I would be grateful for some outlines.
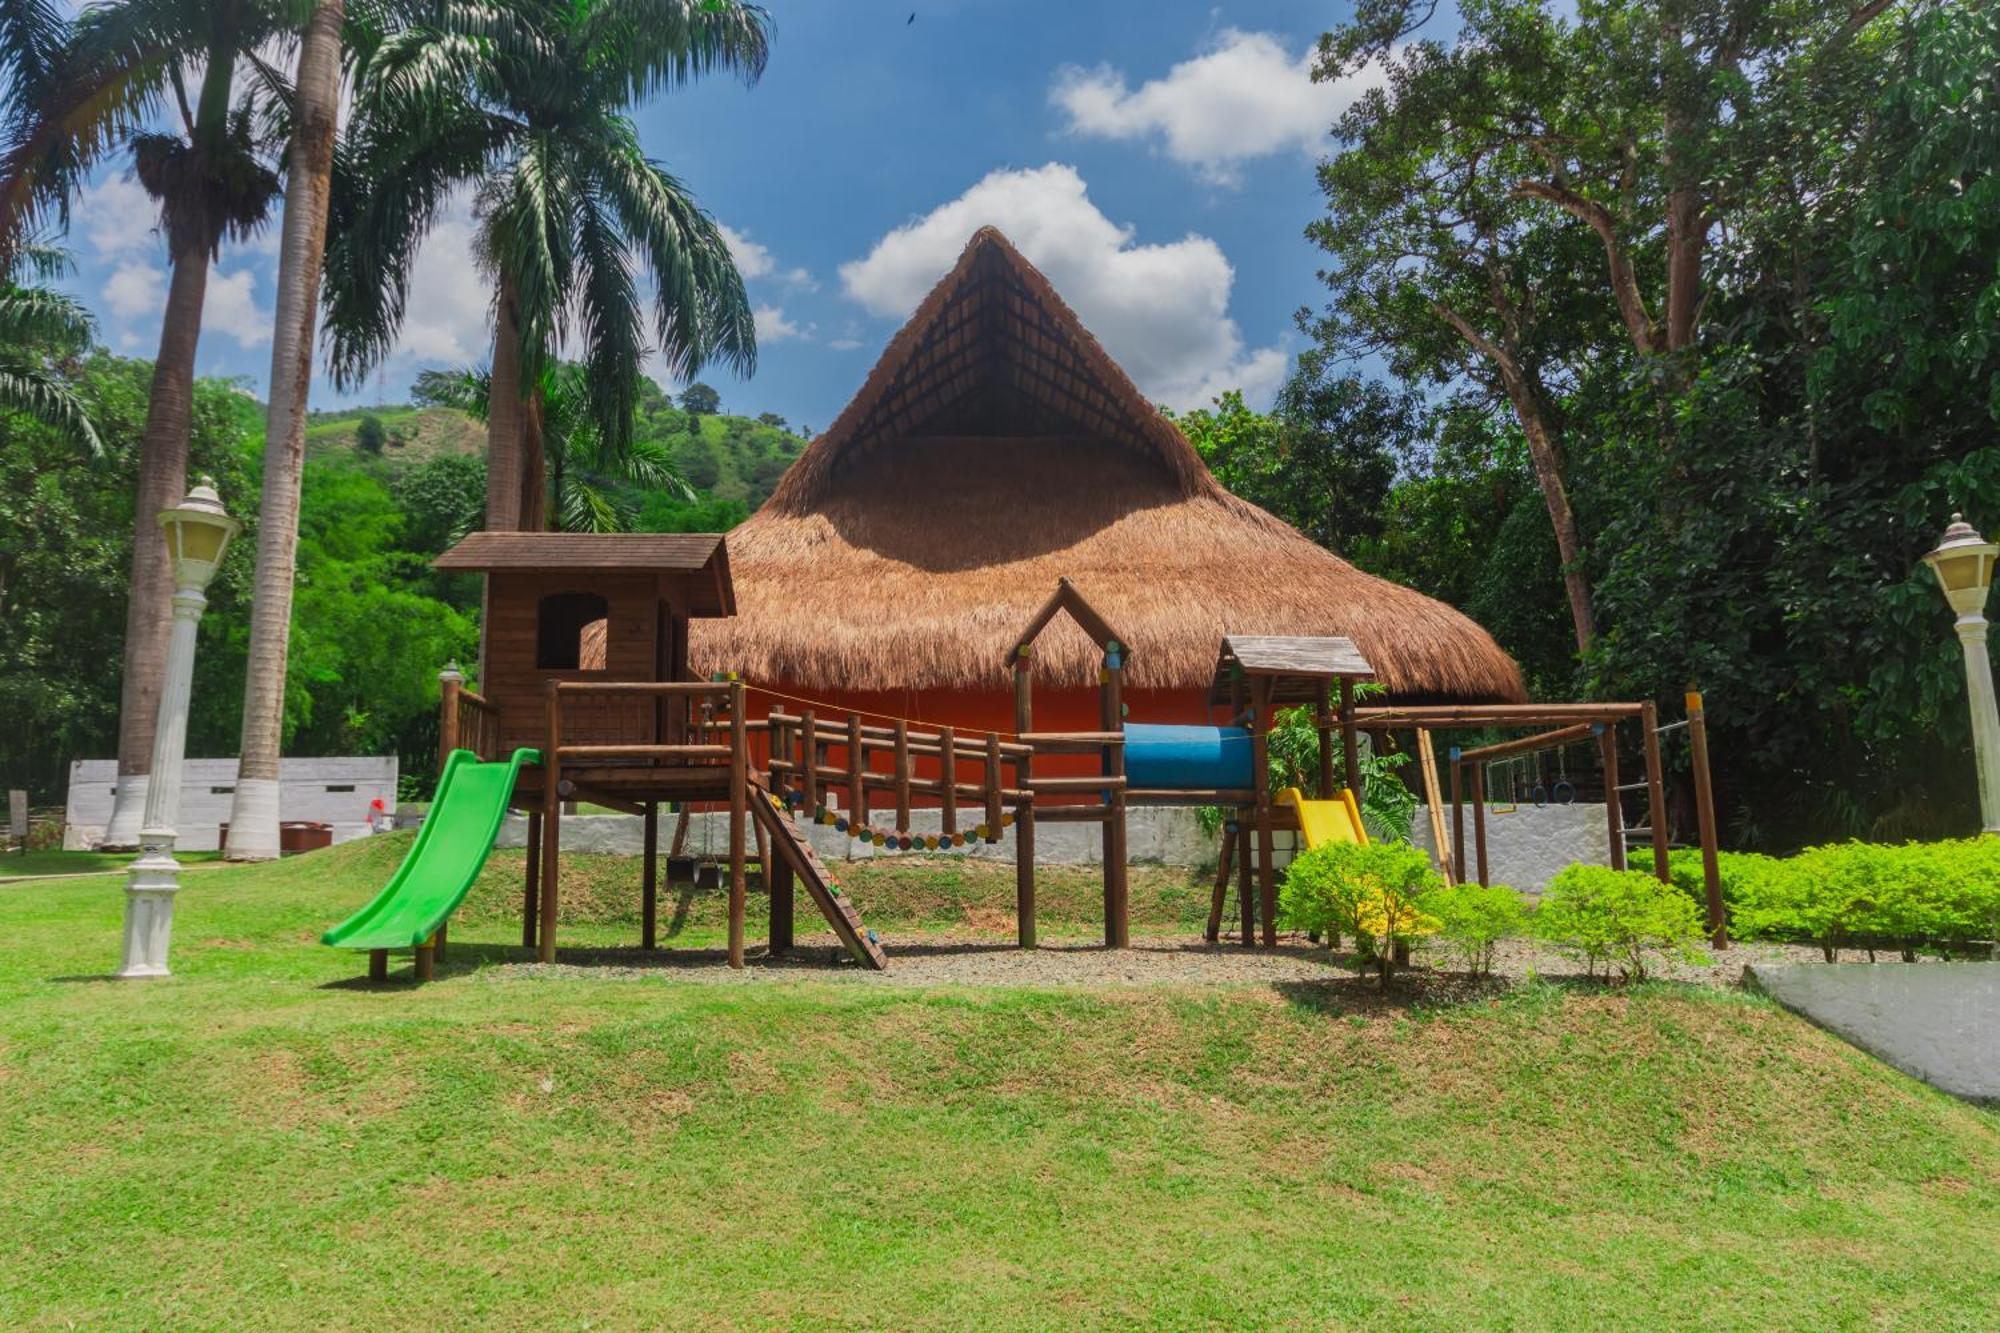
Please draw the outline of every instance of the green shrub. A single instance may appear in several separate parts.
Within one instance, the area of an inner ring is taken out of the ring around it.
[[[1455,885],[1440,885],[1422,894],[1418,906],[1439,923],[1437,935],[1473,975],[1489,975],[1493,968],[1497,942],[1524,934],[1527,919],[1525,902],[1515,890],[1505,885],[1484,886],[1471,882]]]
[[[1628,979],[1644,979],[1647,954],[1656,950],[1699,962],[1703,930],[1700,912],[1681,890],[1642,872],[1575,863],[1554,877],[1532,919],[1535,933],[1559,951],[1583,960],[1593,976],[1600,964],[1616,964]]]
[[[1426,853],[1404,842],[1363,844],[1328,844],[1302,853],[1290,863],[1280,895],[1281,918],[1289,928],[1330,935],[1351,934],[1357,939],[1363,959],[1374,958],[1386,987],[1392,970],[1396,944],[1436,932],[1439,923],[1419,906],[1420,898],[1443,884]]]
[[[1921,946],[1964,949],[1979,941],[1992,943],[2000,933],[2000,839],[1978,838],[1943,842],[1887,845],[1853,842],[1811,848],[1763,873],[1735,915],[1743,936],[1808,941],[1818,945],[1829,962],[1837,960],[1840,949],[1894,947],[1910,959]]]

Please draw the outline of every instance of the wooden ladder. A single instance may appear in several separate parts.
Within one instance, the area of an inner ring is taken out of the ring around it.
[[[841,891],[790,813],[762,782],[753,777],[748,780],[751,812],[770,837],[772,849],[786,861],[857,963],[872,970],[886,970],[888,961],[872,931],[866,928],[858,912]]]

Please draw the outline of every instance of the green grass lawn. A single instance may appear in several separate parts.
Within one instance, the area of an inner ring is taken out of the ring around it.
[[[398,836],[270,865],[190,874],[178,905],[172,979],[113,983],[122,902],[116,877],[0,886],[0,1327],[317,1325],[1067,1327],[1107,1325],[1485,1327],[1990,1327],[2000,1264],[2000,1121],[1907,1079],[1756,998],[1707,990],[1524,988],[1504,998],[1429,1011],[1373,1001],[1360,986],[1027,991],[614,979],[496,968],[516,939],[517,855],[500,857],[453,929],[453,963],[431,987],[357,985],[361,958],[317,946],[318,932],[363,901],[405,845]],[[853,871],[843,878],[878,930],[973,929],[1005,908],[1010,872],[938,862]],[[631,938],[632,863],[576,857],[566,942],[607,944]],[[1156,871],[1133,881],[1142,929],[1184,924],[1202,886]],[[1092,929],[1090,877],[1051,874],[1041,898],[1053,928]],[[678,942],[714,943],[720,918],[715,894],[678,904]]]

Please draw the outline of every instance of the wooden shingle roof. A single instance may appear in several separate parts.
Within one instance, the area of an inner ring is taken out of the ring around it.
[[[1211,689],[1211,702],[1224,703],[1230,699],[1232,682],[1239,677],[1272,677],[1280,681],[1273,699],[1282,704],[1314,702],[1320,682],[1341,679],[1369,679],[1376,673],[1351,639],[1339,636],[1316,636],[1226,635],[1221,643]]]
[[[726,540],[721,534],[649,533],[599,534],[538,532],[483,531],[472,533],[431,562],[435,568],[448,571],[502,572],[649,573],[681,577],[690,591],[690,610],[694,615],[729,616],[736,611]]]

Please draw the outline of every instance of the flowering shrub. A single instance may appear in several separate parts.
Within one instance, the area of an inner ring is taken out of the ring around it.
[[[1361,956],[1377,963],[1382,983],[1386,986],[1394,964],[1395,946],[1438,931],[1441,923],[1419,905],[1423,896],[1443,883],[1426,853],[1407,843],[1346,844],[1327,844],[1300,854],[1290,864],[1280,895],[1281,918],[1289,928],[1332,935],[1349,934],[1356,936]]]
[[[1703,957],[1697,947],[1704,935],[1699,911],[1682,891],[1643,872],[1576,863],[1557,873],[1532,918],[1535,933],[1562,953],[1584,960],[1588,974],[1615,963],[1628,979],[1644,979],[1647,957],[1654,952],[1669,953],[1697,963]]]

